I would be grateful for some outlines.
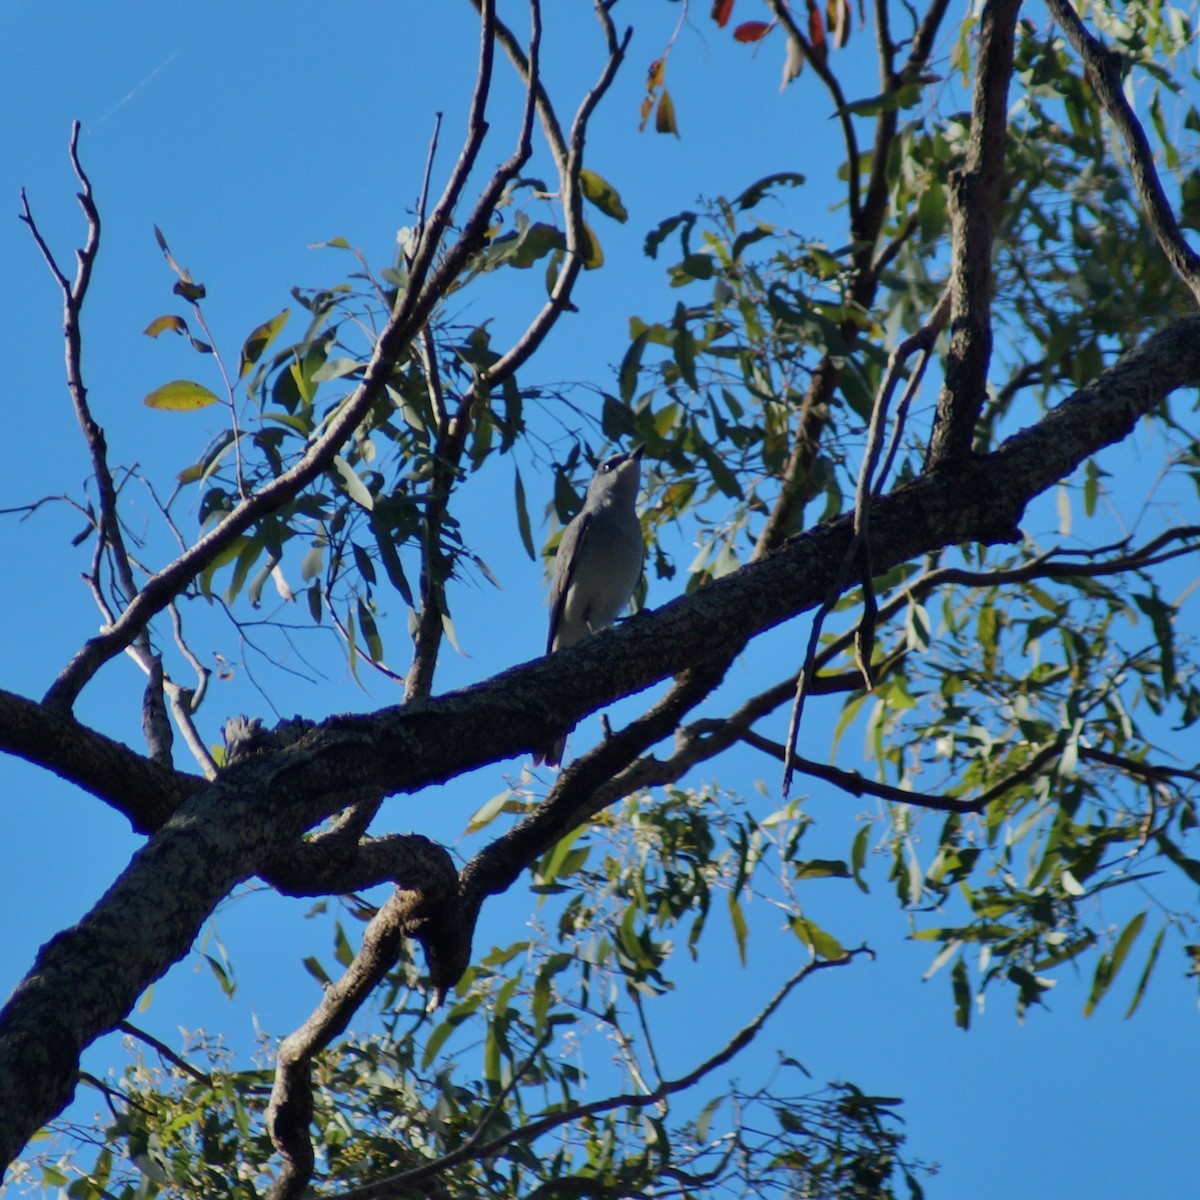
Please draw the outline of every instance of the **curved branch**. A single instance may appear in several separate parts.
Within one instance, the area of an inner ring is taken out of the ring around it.
[[[1163,189],[1154,162],[1154,155],[1143,128],[1126,97],[1121,78],[1121,55],[1109,50],[1087,30],[1076,11],[1067,0],[1047,0],[1047,10],[1063,31],[1089,70],[1092,85],[1129,151],[1133,182],[1144,207],[1149,226],[1173,269],[1200,302],[1200,257],[1186,241]]]
[[[269,1193],[270,1200],[291,1200],[303,1193],[310,1181],[315,1158],[308,1127],[312,1117],[312,1058],[345,1030],[356,1011],[398,960],[404,937],[417,935],[431,906],[441,898],[438,894],[428,895],[398,887],[367,925],[360,949],[340,979],[326,987],[320,1004],[307,1021],[280,1044],[274,1084],[264,1118],[272,1140],[283,1160],[282,1168]]]

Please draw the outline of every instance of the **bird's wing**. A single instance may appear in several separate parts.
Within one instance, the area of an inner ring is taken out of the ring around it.
[[[550,600],[551,609],[546,654],[552,653],[559,625],[564,611],[567,597],[592,519],[591,513],[580,513],[565,529],[557,551]]]

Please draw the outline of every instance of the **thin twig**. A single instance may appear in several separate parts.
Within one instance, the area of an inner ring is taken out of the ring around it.
[[[196,1068],[156,1037],[123,1019],[117,1027],[120,1031],[150,1046],[161,1056],[196,1081],[207,1086],[212,1086],[212,1077]]]
[[[831,783],[854,796],[870,795],[895,803],[901,803],[932,810],[960,813],[982,813],[994,799],[1033,778],[1052,760],[1061,755],[1065,738],[1060,737],[1037,752],[1028,762],[1001,781],[972,798],[964,799],[915,791],[868,779],[859,772],[845,770],[792,754],[791,761],[796,770]],[[786,752],[784,745],[751,732],[742,734],[742,741],[783,761]]]

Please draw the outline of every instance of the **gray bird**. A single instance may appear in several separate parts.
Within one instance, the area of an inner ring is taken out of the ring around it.
[[[557,552],[550,596],[550,618],[546,654],[570,646],[612,623],[629,602],[643,568],[644,544],[635,505],[640,486],[642,446],[632,452],[614,455],[600,464],[589,486],[582,509],[564,530]],[[565,734],[548,750],[535,754],[535,762],[557,767],[561,761],[566,739]]]

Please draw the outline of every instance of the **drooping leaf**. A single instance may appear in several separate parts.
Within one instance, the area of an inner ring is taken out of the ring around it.
[[[526,552],[531,561],[537,561],[536,550],[533,543],[531,524],[527,506],[525,489],[519,468],[515,468],[514,490],[518,530]]]
[[[746,950],[748,935],[748,926],[743,909],[735,891],[729,891],[728,896],[728,904],[732,926],[738,951],[739,959],[743,967],[746,965]]]
[[[655,116],[655,126],[656,132],[673,134],[678,138],[680,134],[677,126],[674,103],[669,92],[664,87],[659,98]]]
[[[850,0],[827,0],[826,17],[826,24],[832,38],[834,49],[842,49],[847,43],[851,32],[852,14]]]
[[[339,480],[349,496],[364,509],[369,512],[373,510],[375,503],[374,497],[361,478],[345,458],[337,454],[332,462]]]
[[[781,80],[780,91],[784,90],[789,84],[801,75],[804,66],[805,58],[805,49],[797,37],[789,36],[786,42],[787,46]]]
[[[828,51],[824,21],[820,9],[815,0],[807,0],[808,18],[808,35],[810,47],[816,61],[823,63],[827,59]]]
[[[360,629],[373,662],[382,662],[384,657],[383,646],[374,616],[369,606],[361,596],[357,600],[357,610]]]
[[[594,270],[602,266],[604,262],[604,255],[599,241],[591,228],[585,222],[582,227],[583,243],[580,247],[583,260],[584,270]]]

